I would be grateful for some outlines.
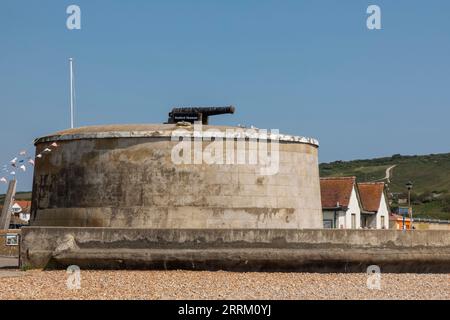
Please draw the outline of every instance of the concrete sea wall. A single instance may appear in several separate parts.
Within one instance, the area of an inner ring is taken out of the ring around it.
[[[450,235],[448,231],[349,230],[239,229],[150,229],[128,228],[84,228],[62,227],[26,227],[22,229],[21,258],[22,267],[45,268],[65,268],[69,265],[75,264],[85,269],[180,269],[205,270],[274,271],[351,272],[365,272],[369,265],[379,265],[382,272],[450,272]]]

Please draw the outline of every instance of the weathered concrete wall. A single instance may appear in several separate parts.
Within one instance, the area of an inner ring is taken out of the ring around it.
[[[178,268],[191,269],[224,269],[253,271],[276,270],[284,271],[343,272],[365,272],[368,265],[379,265],[383,272],[450,272],[450,234],[446,231],[410,231],[406,232],[390,230],[341,230],[247,229],[146,229],[26,227],[22,231],[22,241],[21,260],[23,265],[39,268],[64,268],[71,264],[76,264],[83,268],[139,268],[174,269]]]
[[[414,221],[414,227],[418,230],[445,230],[450,231],[450,223],[446,223],[428,222],[422,222]]]
[[[322,220],[318,165],[318,147],[313,144],[287,140],[280,143],[280,165],[278,174],[271,176],[262,176],[258,174],[260,166],[247,164],[240,165],[174,164],[171,159],[171,151],[178,141],[170,141],[170,131],[177,128],[173,125],[133,127],[121,126],[110,128],[97,127],[71,130],[52,136],[39,139],[36,144],[36,153],[41,153],[55,140],[60,146],[36,161],[33,189],[31,225],[40,226],[172,228],[322,228]],[[203,142],[203,150],[210,143]]]

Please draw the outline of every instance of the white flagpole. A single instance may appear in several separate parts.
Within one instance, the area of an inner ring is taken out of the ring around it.
[[[71,128],[74,128],[74,101],[73,82],[73,59],[71,58],[69,58],[70,72],[70,114],[71,120],[70,118],[71,124]]]

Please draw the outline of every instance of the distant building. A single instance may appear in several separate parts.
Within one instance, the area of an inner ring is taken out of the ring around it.
[[[31,208],[31,201],[19,200],[15,201],[12,207],[13,214],[14,213],[26,212],[29,213]]]
[[[335,177],[331,178],[322,178],[320,179],[323,220],[323,224],[324,228],[356,229],[361,227],[361,207],[355,177]]]
[[[23,201],[17,200],[19,201],[15,201],[11,208],[11,215],[12,215],[10,223],[10,229],[19,229],[21,226],[28,225],[30,219],[31,201]]]
[[[389,207],[385,190],[385,186],[384,182],[374,182],[372,183],[358,183],[357,185],[360,197],[362,207],[361,218],[361,224],[362,228],[381,229],[389,229]]]
[[[410,230],[411,225],[410,220],[409,218],[403,215],[395,214],[391,214],[389,219],[390,221],[390,227],[391,229],[400,230]]]
[[[329,177],[327,178],[321,178],[321,196],[324,228],[353,229],[365,228],[370,229],[389,229],[389,209],[388,198],[385,191],[385,185],[383,182],[369,183],[356,183],[356,177]]]

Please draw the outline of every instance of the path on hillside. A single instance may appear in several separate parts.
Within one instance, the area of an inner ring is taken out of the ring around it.
[[[391,170],[395,168],[398,165],[394,165],[386,169],[386,174],[384,178],[380,180],[387,180],[388,183],[390,183]]]

